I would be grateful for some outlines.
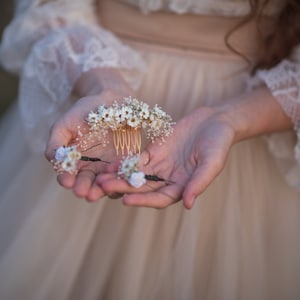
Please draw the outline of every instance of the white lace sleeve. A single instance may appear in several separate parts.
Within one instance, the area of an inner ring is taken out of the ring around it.
[[[271,135],[268,139],[269,145],[271,150],[277,159],[288,180],[291,185],[300,189],[300,48],[297,48],[290,60],[284,60],[272,69],[268,70],[261,70],[257,73],[257,77],[267,85],[283,109],[293,122],[296,135],[294,141],[295,145],[287,135],[277,134]]]
[[[123,44],[112,34],[99,26],[92,0],[19,0],[17,5],[16,14],[12,22],[5,30],[0,48],[0,62],[8,70],[19,74],[21,78],[20,82],[19,99],[21,114],[30,139],[30,143],[33,149],[43,150],[48,136],[49,129],[54,121],[71,103],[71,92],[76,81],[82,73],[97,67],[112,67],[119,68],[130,85],[135,89],[138,85],[145,65],[138,53]]]

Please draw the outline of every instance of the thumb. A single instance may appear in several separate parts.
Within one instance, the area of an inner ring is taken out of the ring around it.
[[[59,123],[55,123],[51,128],[46,148],[45,153],[46,158],[50,161],[54,158],[55,152],[57,148],[64,145],[67,145],[71,142],[72,138],[72,132],[67,129],[66,127]]]
[[[223,168],[215,165],[217,164],[205,163],[200,163],[200,165],[194,172],[190,178],[184,190],[183,195],[183,201],[184,205],[187,209],[191,209],[193,206],[197,196],[198,196],[205,191],[205,190],[208,186],[214,179],[219,173],[222,169]]]

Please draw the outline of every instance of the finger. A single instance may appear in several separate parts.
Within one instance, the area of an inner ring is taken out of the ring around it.
[[[116,178],[112,178],[109,180],[102,180],[101,182],[97,181],[98,185],[100,183],[101,188],[105,191],[106,194],[117,193],[122,193],[120,194],[129,193],[133,193],[149,191],[149,187],[148,189],[145,185],[139,188],[132,187],[127,181],[122,179]]]
[[[69,189],[73,188],[75,181],[75,176],[65,172],[66,173],[64,173],[57,175],[57,180],[59,184],[65,188]]]
[[[81,198],[85,198],[87,197],[95,179],[95,175],[94,170],[90,169],[84,169],[80,170],[76,177],[76,180],[73,189],[74,194],[78,197]]]
[[[202,167],[198,167],[194,172],[188,182],[184,190],[183,195],[183,202],[185,207],[189,209],[193,207],[196,197],[202,193],[219,173],[222,169],[222,165],[215,162],[213,163],[200,163]]]
[[[124,196],[123,201],[124,205],[143,207],[148,207],[160,209],[165,208],[177,202],[181,199],[182,191],[182,187],[175,184],[173,185],[166,186],[154,191],[143,193],[128,194]]]
[[[86,200],[90,202],[94,202],[98,200],[104,196],[105,194],[104,192],[96,182],[94,182],[91,187],[89,192],[86,198]]]
[[[121,193],[113,193],[106,195],[111,199],[118,199],[122,197],[124,195]]]
[[[117,179],[118,179],[118,175],[115,173],[101,173],[103,174],[98,174],[95,181],[97,181],[95,182],[101,186],[103,182],[112,180]]]
[[[45,153],[46,158],[50,161],[54,158],[55,152],[57,148],[64,145],[67,145],[71,142],[72,138],[72,133],[64,126],[60,125],[60,123],[56,123],[51,128],[46,148]]]
[[[150,160],[150,154],[148,150],[146,148],[140,155],[140,164],[143,166],[145,166],[149,164]]]

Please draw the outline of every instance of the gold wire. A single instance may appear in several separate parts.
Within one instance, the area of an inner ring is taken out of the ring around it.
[[[126,130],[122,129],[119,129],[118,133],[119,131],[120,141],[120,146],[122,153],[122,155],[124,155],[124,151],[125,143],[124,133],[126,133]]]
[[[141,129],[131,128],[122,128],[114,130],[113,131],[113,140],[116,153],[118,156],[120,149],[123,156],[124,155],[126,150],[127,154],[131,153],[131,149],[134,153],[140,153],[141,149]]]
[[[126,146],[127,154],[131,153],[130,152],[131,144],[131,134],[132,128],[127,128],[129,129],[125,130],[126,132],[126,136],[125,134],[126,140]]]
[[[119,153],[119,145],[118,132],[117,130],[113,130],[113,140],[115,149],[117,156]]]

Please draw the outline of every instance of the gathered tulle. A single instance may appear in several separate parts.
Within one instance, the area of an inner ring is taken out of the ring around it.
[[[114,35],[100,27],[90,1],[48,1],[44,4],[40,1],[31,1],[30,5],[26,1],[25,12],[20,11],[5,31],[0,50],[0,61],[9,70],[20,74],[21,80],[19,98],[21,114],[30,144],[35,151],[43,152],[45,148],[45,142],[52,124],[72,103],[72,90],[77,80],[81,74],[95,68],[107,67],[112,68],[117,68],[121,71],[124,78],[133,89],[137,88],[142,80],[142,76],[145,70],[145,64],[140,55],[119,41]],[[22,6],[23,1],[18,5]]]
[[[263,138],[257,138],[235,145],[223,172],[197,201],[195,207],[190,211],[185,210],[180,202],[165,210],[160,210],[123,207],[119,200],[104,199],[92,205],[75,198],[71,192],[58,187],[53,170],[43,157],[34,155],[28,151],[24,137],[12,133],[23,131],[20,123],[13,121],[19,118],[15,110],[1,125],[2,133],[10,129],[12,135],[1,135],[4,146],[0,150],[3,168],[11,170],[12,177],[1,185],[0,218],[0,294],[3,299],[28,299],[97,300],[101,299],[146,300],[160,299],[169,300],[195,299],[242,300],[298,300],[300,293],[298,281],[300,270],[300,241],[299,237],[300,221],[300,194],[287,186],[273,159]],[[246,78],[238,72],[243,65],[242,61],[211,53],[197,54],[135,44],[134,48],[144,55],[150,69],[145,77],[137,96],[151,105],[158,103],[177,120],[202,104],[212,104],[240,93],[246,88]],[[18,152],[19,159],[14,164],[12,149]]]
[[[300,252],[300,193],[287,185],[264,138],[259,137],[234,145],[224,169],[211,185],[197,200],[194,208],[190,211],[184,210],[181,202],[165,210],[124,207],[119,200],[104,199],[92,205],[75,198],[72,193],[58,186],[52,166],[41,155],[30,152],[18,110],[14,107],[1,123],[0,130],[1,143],[0,152],[1,167],[6,171],[0,182],[0,299],[61,300],[115,300],[163,299],[168,300],[196,299],[215,300],[299,300]],[[128,48],[98,26],[91,1],[57,1],[21,0],[16,18],[6,32],[1,47],[1,59],[8,69],[21,73],[21,97],[28,100],[21,102],[21,110],[33,118],[40,117],[40,113],[46,113],[50,122],[68,106],[67,100],[77,75],[93,66],[120,66],[131,74],[134,69],[140,70],[144,63],[136,53],[140,53],[148,67],[137,93],[138,97],[151,105],[158,104],[176,120],[203,104],[212,105],[244,92],[247,85],[247,72],[243,73],[244,63],[240,58],[209,52],[197,52],[132,42]],[[137,0],[132,3],[147,11],[163,8],[179,12],[209,3],[205,1],[181,1]],[[278,134],[281,143],[274,143],[272,147],[281,154],[283,167],[290,171],[292,153],[296,140],[293,131],[286,135]],[[284,174],[296,182],[299,165],[293,163],[293,170]],[[220,15],[225,1],[208,1],[213,5],[218,3]],[[44,143],[45,127],[41,126],[44,134],[34,133]],[[36,127],[31,123],[33,130],[39,130],[42,118]],[[292,87],[299,87],[291,76]],[[245,1],[226,1],[234,5]],[[286,88],[287,79],[281,87]]]
[[[168,10],[179,14],[186,13],[193,13],[205,15],[235,16],[240,16],[245,15],[250,12],[250,7],[248,1],[244,0],[213,0],[215,1],[207,0],[119,0],[137,6],[144,12],[147,13],[154,11],[164,10]],[[271,15],[278,12],[284,3],[284,1],[280,0],[275,0],[269,5],[265,8],[265,13]]]

